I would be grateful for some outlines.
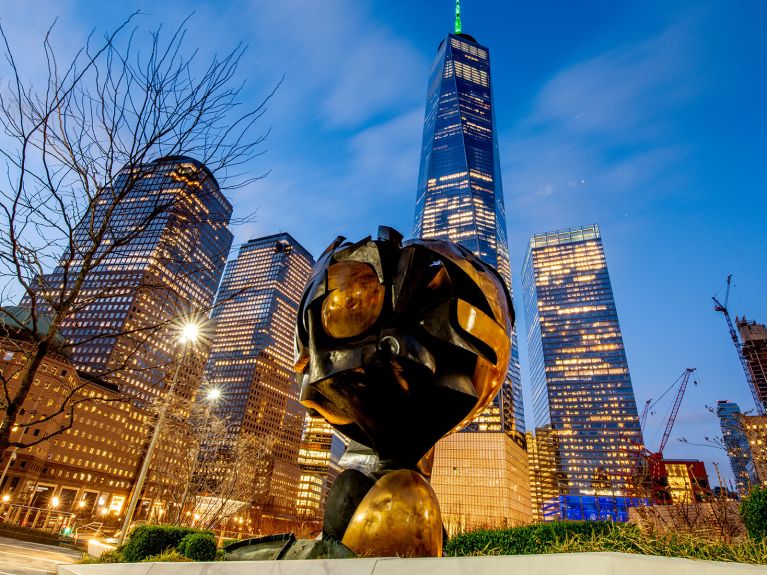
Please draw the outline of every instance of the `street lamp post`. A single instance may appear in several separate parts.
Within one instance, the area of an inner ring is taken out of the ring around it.
[[[182,357],[175,369],[171,384],[158,416],[135,486],[130,499],[121,531],[119,535],[117,545],[122,545],[125,539],[147,476],[152,457],[158,441],[161,430],[174,393],[181,367],[185,361],[189,344],[195,342],[198,336],[199,328],[196,324],[188,323],[183,327],[180,340],[183,346]]]
[[[195,448],[192,458],[192,467],[190,477],[187,481],[185,486],[177,516],[177,520],[180,524],[185,505],[189,494],[190,483],[194,480],[194,476],[197,471],[198,464],[198,460],[200,453],[202,440],[207,429],[210,416],[210,412],[212,405],[221,397],[221,392],[219,388],[214,387],[209,389],[206,395],[206,405],[202,425],[202,433],[200,439]]]

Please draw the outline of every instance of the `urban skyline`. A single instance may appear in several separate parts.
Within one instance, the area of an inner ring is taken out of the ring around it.
[[[631,268],[648,268],[647,256],[645,260],[633,258],[635,251],[627,247],[629,243],[642,243],[639,239],[645,239],[642,226],[634,224],[627,226],[616,218],[608,217],[603,227],[606,237],[605,241],[611,262],[616,262],[610,267],[619,269],[618,273],[613,273],[613,282],[628,286],[633,283],[637,286],[630,289],[615,289],[619,296],[618,306],[621,311],[622,318],[628,316],[629,320],[623,320],[627,341],[626,346],[629,351],[629,360],[634,376],[637,395],[639,400],[652,396],[656,388],[664,388],[681,366],[677,363],[678,357],[669,358],[661,343],[649,344],[651,332],[641,327],[649,323],[655,325],[673,316],[676,310],[673,305],[681,305],[686,314],[681,317],[681,321],[674,321],[675,326],[679,324],[685,326],[680,346],[675,349],[677,356],[686,353],[683,364],[690,364],[698,366],[701,372],[703,385],[708,387],[706,394],[691,397],[686,400],[683,416],[680,422],[680,431],[674,435],[687,435],[691,441],[704,434],[695,430],[695,435],[684,430],[684,416],[689,413],[692,418],[705,419],[706,423],[702,427],[689,429],[707,429],[716,428],[716,419],[703,411],[703,404],[709,404],[725,395],[734,400],[746,409],[748,405],[748,393],[733,350],[727,339],[722,319],[710,309],[710,304],[707,298],[723,281],[725,274],[730,271],[734,271],[738,287],[733,302],[734,310],[741,314],[763,321],[766,314],[763,309],[764,303],[756,296],[759,292],[759,286],[764,285],[761,279],[762,270],[752,269],[757,267],[758,260],[740,254],[736,256],[713,242],[709,242],[713,251],[719,254],[721,263],[717,270],[696,270],[695,275],[700,288],[695,291],[695,297],[691,297],[678,285],[682,272],[677,272],[670,277],[659,272],[660,278],[656,277],[651,280],[643,279],[644,274]],[[486,18],[480,21],[481,8],[476,6],[476,16],[472,16],[472,8],[464,7],[465,21],[472,22],[471,27],[474,31],[483,29],[483,36],[487,33],[486,43],[492,46],[497,55],[500,43],[493,39],[493,24]],[[257,226],[265,227],[270,226],[284,227],[293,231],[296,227],[291,228],[289,217],[283,225],[274,217],[269,217],[269,208],[267,204],[266,215]],[[265,180],[252,192],[253,196],[258,196],[258,190],[262,191],[272,185],[281,189],[280,170],[275,170],[275,178]],[[583,218],[573,222],[578,216],[577,212],[568,215],[567,221],[562,222],[565,226],[576,225],[595,220],[604,221],[597,212],[594,217]],[[310,242],[325,243],[335,234],[336,226],[341,227],[342,223],[331,223],[326,237],[312,232],[317,238],[312,237]],[[442,36],[419,31],[417,42],[432,43],[429,52],[433,51],[434,39]],[[507,200],[511,197],[516,202],[520,202],[516,184],[511,196],[508,187],[510,169],[504,168],[507,181]],[[530,189],[527,195],[531,197],[549,197],[558,193],[543,188],[540,194],[536,194],[538,190]],[[532,224],[523,217],[519,218],[513,220],[521,222],[514,232],[518,236],[524,232],[519,229]],[[700,341],[700,337],[696,332],[707,333],[706,345],[698,349],[691,342]],[[348,228],[342,229],[348,236],[356,232],[356,226],[362,227],[361,223],[350,223]],[[702,451],[696,455],[707,461],[715,457],[708,452]],[[443,33],[453,23],[447,19],[439,26]],[[727,394],[717,393],[725,384],[720,382],[727,378]],[[701,321],[707,326],[705,330],[691,329]],[[544,229],[552,229],[558,225],[546,225],[530,231],[540,231]],[[690,453],[692,448],[684,446],[676,453]],[[647,367],[649,363],[665,365],[665,369]],[[694,300],[698,302],[693,311],[692,304],[687,305],[683,300]],[[727,265],[728,258],[736,258],[738,265]],[[721,372],[728,374],[728,378],[709,376]],[[650,315],[651,319],[641,322],[638,315]],[[702,316],[705,320],[689,321],[691,317]],[[248,236],[265,235],[251,231],[247,232]],[[682,254],[686,254],[683,243],[678,243]],[[277,153],[273,150],[269,159],[277,158]],[[371,226],[365,223],[365,233],[369,233]],[[664,237],[673,244],[674,235]],[[718,366],[730,364],[730,369],[723,369]],[[422,95],[422,89],[416,89],[416,96]],[[700,362],[706,362],[715,368],[708,368]],[[320,249],[310,246],[313,252],[318,253]],[[521,262],[521,257],[512,257],[514,261]],[[517,253],[522,249],[522,245],[516,245]],[[735,207],[727,206],[727,210],[735,211]],[[652,28],[652,24],[645,24],[645,29]],[[677,9],[676,16],[685,10]],[[408,192],[412,194],[412,180]],[[751,212],[760,212],[752,206]],[[280,145],[279,139],[276,147],[279,151]],[[509,149],[501,143],[501,149]],[[268,205],[268,193],[264,200]],[[303,230],[308,238],[309,230]],[[554,224],[565,219],[560,217]],[[514,151],[518,151],[520,147],[514,146]],[[409,167],[411,175],[414,168]],[[420,87],[423,80],[419,77]],[[416,18],[413,14],[407,18]],[[405,224],[401,229],[408,229]],[[714,259],[707,255],[707,260]],[[748,297],[752,292],[755,297]],[[657,356],[661,361],[654,361]],[[484,32],[485,25],[489,31]],[[710,14],[704,16],[711,19]],[[394,27],[391,20],[389,26]],[[747,218],[749,214],[741,214]],[[408,207],[405,203],[401,207]],[[409,161],[413,162],[412,155]],[[655,351],[650,353],[647,349]],[[637,376],[637,372],[643,375]],[[747,230],[742,233],[748,234]]]

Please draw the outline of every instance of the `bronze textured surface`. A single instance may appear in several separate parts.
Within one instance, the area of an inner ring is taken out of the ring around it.
[[[399,556],[404,557],[421,557],[442,556],[443,527],[437,498],[428,482],[422,475],[414,471],[404,469],[389,472],[376,482],[359,505],[346,530],[342,543],[360,556],[369,557]]]
[[[378,318],[383,306],[385,289],[380,283],[376,271],[364,262],[346,261],[331,266],[328,270],[328,295],[322,305],[322,325],[328,335],[335,338],[346,338],[356,336],[368,330]]]

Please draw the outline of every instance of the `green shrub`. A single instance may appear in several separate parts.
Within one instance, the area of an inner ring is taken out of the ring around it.
[[[183,538],[179,545],[179,552],[191,559],[195,561],[213,561],[216,557],[217,547],[215,538],[211,533],[193,533],[188,535]]]
[[[142,525],[135,528],[130,534],[128,542],[121,551],[126,562],[139,562],[151,556],[155,556],[163,553],[167,550],[176,550],[184,537],[192,533],[213,533],[191,528],[168,525]]]
[[[159,554],[150,556],[145,558],[140,562],[193,562],[193,560],[185,556],[174,549],[169,549]]]
[[[747,532],[751,538],[758,541],[767,539],[767,487],[762,487],[754,486],[747,496],[743,498],[740,507],[740,514]]]
[[[445,550],[445,555],[481,555],[566,553],[589,552],[616,552],[706,560],[760,564],[767,564],[767,538],[761,540],[749,539],[737,544],[729,544],[702,539],[686,534],[649,535],[642,533],[635,525],[592,522],[578,522],[560,523],[556,522],[532,525],[497,531],[478,531],[461,534],[448,541]]]
[[[581,537],[590,537],[608,532],[613,526],[613,522],[591,521],[568,522],[560,521],[554,521],[523,526],[509,529],[495,530],[479,530],[460,534],[450,539],[445,546],[445,555],[452,556],[481,555],[510,555],[552,553],[547,549],[555,543],[574,536]]]
[[[123,563],[125,560],[121,552],[117,550],[113,550],[105,552],[98,557],[94,557],[84,554],[79,564],[100,564]]]
[[[647,535],[629,525],[617,524],[609,532],[591,537],[573,537],[557,542],[551,546],[548,552],[559,553],[592,552],[617,552],[716,561],[762,564],[767,564],[767,539],[759,541],[748,539],[738,544],[731,544],[705,539],[682,533],[672,533],[661,535]]]
[[[228,545],[239,541],[242,539],[232,538],[226,538],[221,541],[221,548],[225,548]]]

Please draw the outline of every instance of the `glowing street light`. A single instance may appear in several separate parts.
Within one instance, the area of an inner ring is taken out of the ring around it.
[[[192,322],[188,322],[183,325],[181,329],[181,333],[179,338],[180,342],[184,344],[196,342],[199,336],[200,331],[200,327],[198,323]]]
[[[8,494],[4,494],[2,497],[2,501],[3,503],[7,503],[10,499],[10,495]]]
[[[55,508],[56,508],[60,505],[60,501],[59,497],[55,496],[51,499],[51,506]]]
[[[208,390],[207,395],[206,397],[208,401],[214,402],[220,398],[221,396],[221,392],[220,388],[214,387],[213,387]]]

